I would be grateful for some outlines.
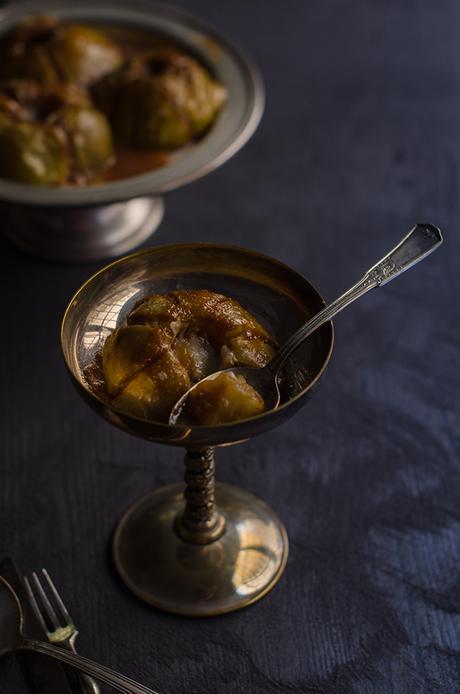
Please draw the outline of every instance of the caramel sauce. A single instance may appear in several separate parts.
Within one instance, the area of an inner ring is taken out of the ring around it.
[[[130,177],[140,175],[165,166],[170,161],[170,155],[162,151],[139,149],[141,148],[132,148],[115,145],[115,151],[116,161],[99,179],[99,183],[111,182]]]

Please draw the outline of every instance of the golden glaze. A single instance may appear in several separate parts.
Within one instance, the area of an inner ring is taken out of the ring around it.
[[[274,343],[267,331],[254,317],[235,300],[209,290],[183,290],[164,295],[154,295],[139,302],[127,317],[127,324],[116,329],[105,341],[102,354],[105,383],[114,405],[130,414],[165,422],[173,405],[192,384],[214,371],[233,365],[264,366],[274,354]],[[252,389],[233,383],[222,383],[220,388],[203,391],[198,400],[198,422],[207,423],[211,416],[215,424],[220,412],[222,422],[259,414],[263,409],[263,402]],[[219,408],[219,395],[233,402]]]

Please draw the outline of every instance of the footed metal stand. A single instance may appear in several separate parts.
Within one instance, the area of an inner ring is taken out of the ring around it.
[[[220,166],[240,150],[256,130],[264,109],[264,88],[258,72],[246,58],[223,37],[199,19],[174,7],[138,0],[83,0],[76,2],[68,0],[24,0],[12,3],[1,3],[0,22],[2,35],[29,18],[31,14],[56,16],[59,20],[124,27],[170,41],[186,53],[196,57],[226,89],[227,99],[218,118],[200,139],[167,154],[167,162],[139,175],[129,175],[117,180],[100,181],[91,185],[38,186],[2,179],[0,183],[0,201],[2,205],[2,227],[15,245],[26,251],[52,260],[69,261],[94,261],[126,254],[145,241],[157,227],[163,214],[163,203],[159,196],[207,175]],[[186,228],[183,236],[191,234],[191,228]],[[121,35],[118,40],[123,43],[126,39]]]
[[[227,484],[215,484],[213,448],[206,448],[199,450],[186,450],[185,492],[182,484],[174,484],[159,489],[144,497],[128,510],[116,530],[113,548],[116,567],[123,581],[136,595],[151,605],[167,611],[190,616],[211,616],[239,609],[263,597],[278,581],[284,569],[288,553],[288,539],[283,525],[269,506],[249,492]]]
[[[63,261],[94,261],[103,258],[113,257],[130,252],[146,240],[158,227],[163,217],[164,211],[163,199],[159,196],[135,198],[128,201],[109,204],[60,208],[58,214],[54,208],[47,207],[12,205],[8,208],[5,223],[5,230],[12,243],[24,250],[48,259]]]
[[[93,409],[113,426],[152,442],[186,448],[185,483],[160,488],[135,503],[118,524],[113,543],[114,560],[121,578],[134,593],[146,602],[164,610],[186,615],[216,615],[241,608],[263,597],[278,581],[286,564],[288,549],[286,532],[279,519],[265,503],[247,491],[226,484],[215,484],[213,447],[240,443],[277,427],[303,406],[312,395],[330,360],[333,343],[333,324],[326,324],[297,349],[294,361],[285,372],[283,405],[253,418],[215,426],[180,426],[138,418],[118,409],[100,388],[97,376],[99,358],[107,337],[117,325],[123,324],[134,303],[145,297],[181,289],[203,288],[235,298],[266,325],[278,344],[283,344],[308,319],[325,307],[322,298],[309,282],[284,265],[268,257],[245,249],[201,243],[158,246],[114,262],[85,282],[71,300],[63,320],[61,338],[65,361],[78,392]]]

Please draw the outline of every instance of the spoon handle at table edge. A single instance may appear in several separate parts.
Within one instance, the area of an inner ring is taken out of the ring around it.
[[[79,682],[81,689],[81,694],[101,694],[99,686],[95,680],[88,675],[79,672]],[[76,648],[75,643],[77,634],[75,634],[74,637],[69,639],[66,649],[73,653],[78,654]],[[63,647],[62,642],[59,646]]]
[[[372,289],[383,285],[395,278],[433,252],[443,241],[440,229],[431,224],[416,224],[412,230],[391,251],[368,270],[361,280],[316,314],[296,332],[292,336],[279,351],[269,365],[270,370],[277,374],[283,363],[311,333],[327,322],[354,301]]]
[[[123,694],[159,694],[156,691],[137,683],[133,680],[121,674],[82,656],[62,649],[52,644],[29,639],[25,639],[18,648],[17,650],[27,650],[43,654],[56,659],[67,665],[73,667],[82,673],[92,676],[100,682],[111,686]]]

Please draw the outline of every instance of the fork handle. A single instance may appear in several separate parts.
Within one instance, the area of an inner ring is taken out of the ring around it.
[[[48,643],[28,639],[24,639],[18,647],[18,650],[27,650],[32,651],[46,655],[74,668],[84,674],[93,677],[102,683],[109,685],[123,694],[159,694],[156,691],[137,683],[133,680],[104,666],[82,656],[63,649]]]

